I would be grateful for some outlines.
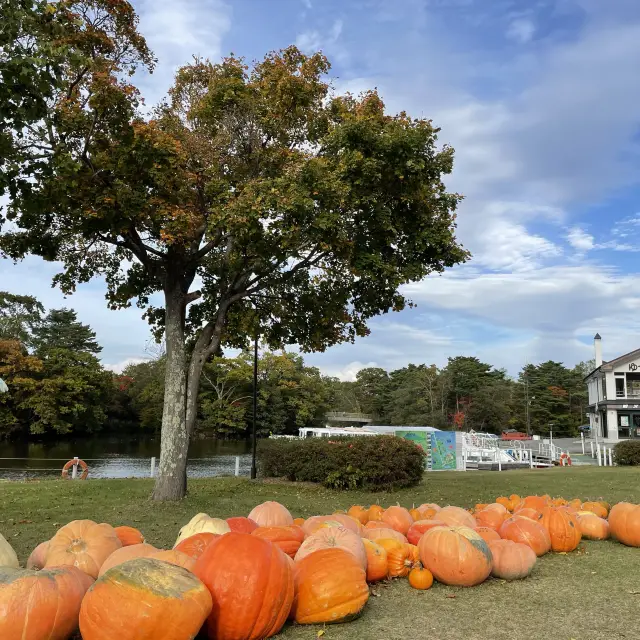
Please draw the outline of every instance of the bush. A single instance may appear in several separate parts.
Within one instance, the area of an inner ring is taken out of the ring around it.
[[[319,483],[334,489],[363,489],[375,491],[392,490],[414,486],[422,479],[425,455],[421,448],[413,443],[394,436],[383,436],[367,437],[310,438],[302,440],[289,440],[271,439],[260,442],[258,460],[261,476],[284,478],[293,481],[303,481]]]
[[[628,441],[622,441],[615,445],[614,450],[614,460],[617,465],[632,466],[640,465],[640,440],[630,440]]]

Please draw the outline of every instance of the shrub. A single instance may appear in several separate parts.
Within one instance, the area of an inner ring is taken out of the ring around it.
[[[628,440],[630,441],[622,441],[615,445],[614,450],[614,460],[617,465],[633,466],[640,465],[640,441]]]
[[[420,447],[406,440],[392,436],[357,437],[311,438],[300,440],[266,440],[261,442],[258,453],[258,459],[261,475],[268,477],[283,477],[293,481],[317,482],[334,489],[392,490],[413,486],[419,483],[423,475],[425,454]]]

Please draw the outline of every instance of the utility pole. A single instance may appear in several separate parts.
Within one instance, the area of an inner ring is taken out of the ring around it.
[[[525,368],[524,378],[525,392],[525,405],[526,427],[526,431],[527,435],[531,435],[530,424],[530,410],[529,403],[528,374]]]
[[[251,475],[251,479],[256,479],[257,475],[256,457],[257,449],[257,395],[258,373],[258,341],[259,339],[257,327],[256,329],[254,339],[254,351],[253,374],[253,413],[252,436],[252,454]]]

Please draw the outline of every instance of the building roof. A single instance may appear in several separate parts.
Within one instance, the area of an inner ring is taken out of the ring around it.
[[[604,362],[585,377],[584,380],[586,380],[592,376],[596,373],[600,371],[606,372],[611,371],[620,364],[624,364],[626,361],[633,360],[640,357],[640,349],[636,349],[636,350],[629,352],[610,361]]]

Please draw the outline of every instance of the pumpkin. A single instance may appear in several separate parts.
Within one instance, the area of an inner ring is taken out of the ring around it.
[[[428,590],[433,584],[434,579],[432,573],[427,569],[421,566],[412,569],[409,575],[409,582],[412,588],[420,590]]]
[[[412,553],[407,544],[398,541],[393,539],[381,539],[376,542],[387,551],[387,555],[388,573],[390,578],[401,577],[406,577],[414,564],[412,560]]]
[[[448,526],[443,521],[437,520],[421,520],[414,523],[409,529],[406,536],[409,543],[417,545],[420,539],[428,530],[438,526]]]
[[[475,513],[481,511],[487,507],[489,505],[486,503],[476,503],[476,504],[473,509]]]
[[[473,516],[463,509],[455,506],[447,506],[440,510],[437,515],[438,520],[445,522],[446,525],[450,527],[461,526],[473,529],[477,526],[476,520]]]
[[[424,517],[423,519],[422,513],[419,509],[414,507],[415,508],[413,508],[409,510],[409,514],[414,522],[418,520],[425,519]]]
[[[554,552],[569,552],[575,550],[578,546],[582,536],[576,516],[568,510],[564,508],[551,506],[543,509],[540,522],[547,530],[549,534],[551,542],[551,547]]]
[[[604,519],[599,517],[592,512],[586,511],[582,512],[578,512],[577,515],[578,524],[583,538],[591,540],[605,540],[609,538],[610,534],[610,527],[608,522]]]
[[[144,543],[145,541],[144,537],[138,529],[128,526],[119,526],[114,529],[123,547],[138,544]]]
[[[162,550],[158,551],[151,556],[151,558],[169,563],[183,568],[192,572],[195,566],[195,559],[184,553],[175,549],[170,550]]]
[[[367,523],[369,518],[368,514],[368,510],[362,506],[358,505],[354,505],[348,510],[347,515],[351,516],[357,520],[363,525]]]
[[[230,531],[230,527],[226,521],[218,518],[212,518],[204,513],[200,513],[195,516],[184,526],[180,529],[179,534],[174,545],[174,548],[183,540],[198,533],[207,532],[222,535]]]
[[[292,525],[285,527],[259,527],[253,531],[251,535],[261,537],[268,540],[279,547],[284,553],[293,558],[296,554],[305,538],[303,530],[299,526]]]
[[[473,586],[481,583],[490,575],[492,566],[492,557],[488,545],[478,533],[468,527],[438,527],[430,530],[422,537],[419,543],[420,559],[423,566],[429,570],[438,581],[448,585],[457,586]]]
[[[278,502],[268,501],[256,506],[250,513],[248,517],[259,525],[265,527],[274,526],[286,526],[293,525],[293,519],[287,508]]]
[[[441,510],[440,506],[434,503],[423,503],[417,508],[422,511],[424,510],[431,509],[437,512]]]
[[[514,515],[519,515],[517,516],[528,518],[534,521],[539,521],[541,517],[541,513],[533,508],[528,507],[524,507],[516,511]]]
[[[539,523],[525,517],[517,516],[512,516],[503,523],[498,532],[501,538],[525,544],[531,547],[538,557],[547,553],[551,548],[551,543],[549,535],[546,529]]]
[[[295,565],[296,598],[293,607],[293,617],[298,624],[336,623],[348,621],[355,618],[360,614],[368,599],[369,593],[364,569],[351,554],[342,549],[334,548],[320,550],[307,556]]]
[[[417,545],[412,544],[408,543],[405,543],[405,545],[409,550],[411,555],[410,556],[412,562],[412,566],[416,565],[419,561],[420,559],[419,554],[419,550],[417,546]]]
[[[385,510],[382,506],[378,505],[370,505],[368,512],[368,521],[382,521],[382,516]]]
[[[207,532],[196,534],[185,539],[176,546],[173,550],[181,552],[194,559],[194,560],[200,557],[206,548],[211,542],[221,536],[220,535]]]
[[[79,625],[83,640],[190,640],[196,636],[212,609],[212,597],[203,583],[195,576],[184,568],[152,558],[138,558],[112,568],[101,576],[85,596],[80,610]]]
[[[582,507],[582,503],[580,499],[574,499],[572,500],[567,504],[577,511],[579,511],[583,510]]]
[[[522,579],[530,575],[536,562],[537,558],[536,554],[530,546],[504,539],[490,542],[489,547],[493,557],[492,574],[495,577],[506,580],[511,580]]]
[[[611,509],[608,520],[612,537],[625,545],[635,547],[640,547],[640,505],[622,502],[617,504]]]
[[[526,508],[532,508],[540,512],[548,505],[548,498],[543,496],[528,496],[524,498],[522,506]]]
[[[99,576],[103,575],[108,570],[123,563],[134,559],[150,557],[159,552],[159,549],[151,545],[144,543],[132,545],[118,549],[107,558],[101,566],[99,572]]]
[[[0,568],[0,637],[4,640],[68,640],[78,627],[78,617],[83,597],[94,580],[75,567],[68,566],[39,571],[4,566]]]
[[[440,508],[437,509],[437,510],[431,507],[421,507],[417,509],[417,510],[420,515],[420,518],[415,518],[416,521],[420,520],[435,519]]]
[[[505,496],[501,496],[496,499],[496,503],[500,504],[510,511],[511,509],[511,503],[509,498]]]
[[[568,505],[568,501],[565,498],[559,497],[557,498],[552,499],[551,504],[550,506],[557,507],[564,506]]]
[[[208,636],[217,640],[256,640],[269,637],[278,633],[289,615],[294,597],[294,573],[290,560],[277,546],[258,536],[232,532],[219,538],[209,545],[203,554],[196,562],[194,572],[208,588],[213,600],[213,610],[207,621]]]
[[[76,520],[59,529],[50,542],[45,568],[67,565],[75,566],[92,577],[97,578],[100,569],[105,560],[113,553],[123,547],[113,527],[106,523],[98,524],[90,520]]]
[[[308,555],[320,549],[335,547],[343,548],[354,556],[364,569],[366,569],[366,552],[361,537],[357,534],[343,527],[332,527],[319,530],[314,534],[306,539],[301,545],[294,558],[297,564]]]
[[[510,511],[514,511],[518,506],[521,502],[521,498],[519,495],[515,494],[510,494],[509,499]]]
[[[406,536],[406,534],[409,528],[414,521],[407,509],[399,506],[391,506],[382,514],[382,521],[385,523],[391,528],[401,533]]]
[[[319,516],[314,516],[307,519],[302,528],[306,537],[315,533],[326,525],[333,526],[341,526],[350,530],[359,535],[362,530],[362,525],[356,520],[344,514],[331,514],[333,515]]]
[[[493,509],[486,509],[476,514],[475,517],[477,524],[476,526],[482,526],[491,528],[497,531],[504,521],[507,514],[507,512],[500,512]]]
[[[601,518],[607,518],[608,514],[607,510],[604,506],[597,502],[586,502],[580,507],[574,507],[579,511],[585,511],[594,513],[597,516]]]
[[[487,527],[480,526],[475,528],[475,531],[488,543],[492,541],[501,539],[500,535],[495,529]]]
[[[491,503],[486,505],[484,509],[497,512],[502,514],[505,518],[509,515],[509,511],[504,505],[497,503]]]
[[[372,529],[368,529],[363,532],[363,537],[371,540],[376,541],[380,539],[388,538],[395,539],[401,542],[407,542],[407,538],[400,533],[392,529],[388,528],[374,528]]]
[[[6,539],[0,533],[0,567],[6,567],[19,568],[19,562],[16,553]]]
[[[302,527],[304,524],[306,520],[303,518],[296,518],[295,517],[293,525]]]
[[[367,563],[366,578],[367,582],[372,583],[388,578],[388,559],[386,550],[378,544],[365,538],[363,541],[367,557]]]
[[[611,508],[611,504],[601,499],[597,501],[597,502],[607,509],[607,512],[610,512]]]
[[[363,535],[365,534],[366,530],[371,529],[382,528],[387,529],[389,528],[387,524],[381,521],[372,521],[370,520],[364,527],[362,534]]]
[[[46,563],[46,557],[48,552],[49,544],[49,540],[41,543],[33,550],[28,559],[26,564],[27,569],[39,570],[43,569]]]
[[[226,519],[230,531],[242,533],[250,533],[258,527],[257,523],[249,518],[241,517],[232,517]]]

